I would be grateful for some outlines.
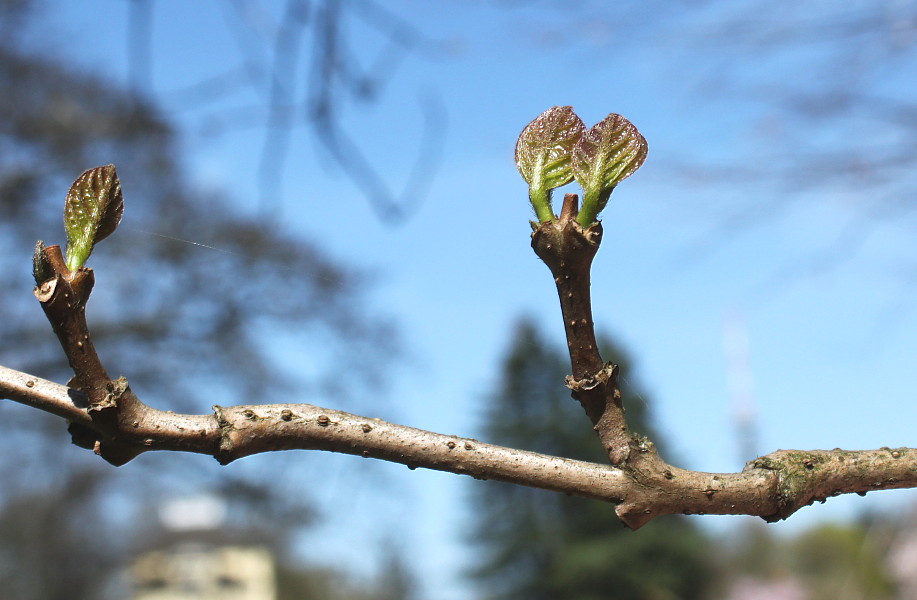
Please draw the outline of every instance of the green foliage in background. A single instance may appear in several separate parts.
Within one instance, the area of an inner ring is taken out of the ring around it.
[[[804,533],[790,544],[789,553],[797,575],[809,591],[811,600],[835,600],[849,598],[879,600],[896,597],[893,593],[894,588],[882,556],[871,539],[867,528],[855,525],[825,524]]]

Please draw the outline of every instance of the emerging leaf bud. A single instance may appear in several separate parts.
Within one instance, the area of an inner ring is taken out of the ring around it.
[[[45,255],[45,247],[42,241],[38,240],[35,245],[33,255],[33,275],[37,286],[41,284],[54,276],[54,271],[48,259]]]
[[[578,223],[585,228],[592,224],[605,206],[612,191],[616,185],[634,173],[643,163],[647,154],[647,143],[635,126],[622,116],[612,113],[584,133],[573,150],[572,168],[577,182],[584,189],[583,201],[577,219]]]
[[[525,127],[518,138],[515,150],[515,159],[519,172],[529,185],[529,196],[539,222],[551,221],[554,217],[550,202],[551,190],[569,183],[573,178],[571,163],[573,149],[585,131],[585,126],[570,106],[555,106],[545,111]]]
[[[66,261],[67,268],[74,271],[85,263],[93,249],[94,245],[112,233],[119,223],[123,212],[123,198],[120,185],[114,165],[107,165],[87,170],[78,177],[71,186],[66,196],[64,215],[64,225],[67,238]]]

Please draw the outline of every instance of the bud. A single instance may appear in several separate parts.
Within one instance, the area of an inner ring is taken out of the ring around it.
[[[35,245],[33,253],[33,276],[36,282],[39,286],[44,282],[54,277],[54,272],[50,262],[45,254],[45,247],[42,240],[38,240]]]
[[[85,263],[93,249],[94,245],[112,233],[119,223],[123,212],[123,196],[114,165],[107,165],[87,170],[78,177],[71,186],[67,194],[64,211],[64,225],[67,238],[66,261],[67,268],[74,271]]]

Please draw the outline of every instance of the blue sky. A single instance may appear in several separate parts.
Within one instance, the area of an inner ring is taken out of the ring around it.
[[[804,190],[683,177],[683,163],[731,160],[757,165],[771,152],[792,158],[795,149],[779,147],[781,117],[764,96],[715,88],[721,74],[752,89],[775,81],[812,86],[822,76],[807,47],[764,62],[755,52],[719,48],[705,40],[703,22],[715,23],[725,11],[670,3],[622,3],[611,21],[590,2],[556,3],[427,2],[391,1],[384,5],[432,40],[404,58],[377,104],[348,106],[343,123],[396,188],[404,182],[420,134],[419,95],[438,95],[447,115],[440,166],[420,207],[408,221],[394,228],[380,221],[355,187],[323,153],[302,122],[294,129],[281,192],[279,219],[343,260],[377,271],[375,305],[398,318],[414,361],[398,376],[382,405],[361,411],[434,431],[472,435],[514,320],[532,315],[558,345],[564,340],[550,274],[529,249],[530,208],[512,157],[516,136],[526,123],[551,105],[571,104],[588,125],[615,111],[629,118],[649,140],[649,159],[640,171],[617,189],[602,218],[607,232],[592,272],[595,322],[623,342],[635,358],[637,372],[624,375],[641,386],[680,466],[713,471],[737,470],[746,458],[738,455],[723,339],[726,315],[740,313],[746,323],[760,453],[786,448],[913,446],[917,313],[906,300],[915,293],[913,223],[905,219],[864,230],[865,242],[828,269],[809,269],[807,260],[861,218],[870,189]],[[188,179],[201,188],[230,189],[238,210],[258,213],[257,170],[265,129],[243,123],[218,136],[201,134],[214,110],[265,104],[264,88],[248,88],[202,109],[184,106],[177,91],[243,61],[219,1],[155,2],[151,77],[144,87],[182,129]],[[371,564],[374,550],[354,551],[353,541],[381,510],[405,537],[401,546],[438,600],[473,598],[451,561],[466,559],[461,540],[470,479],[385,465],[355,467],[352,457],[323,457],[337,475],[317,495],[326,506],[344,506],[309,538],[319,554]],[[51,53],[59,52],[118,83],[131,84],[127,58],[127,1],[48,2],[43,21]],[[912,492],[882,492],[863,498],[832,499],[825,507],[805,509],[777,531],[914,501]],[[281,3],[265,2],[259,31],[247,38],[256,55],[269,59],[269,40]],[[916,99],[915,79],[893,69],[882,74],[884,87],[901,99]],[[360,29],[357,56],[371,58],[379,39]],[[363,483],[350,470],[370,468],[383,475],[383,483]],[[718,532],[742,523],[742,518],[701,520]],[[724,219],[751,206],[759,209],[737,227]],[[125,234],[145,228],[126,211]],[[337,408],[333,397],[318,403]]]

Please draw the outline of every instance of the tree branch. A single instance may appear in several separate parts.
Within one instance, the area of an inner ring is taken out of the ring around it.
[[[559,218],[533,226],[532,243],[533,250],[551,270],[558,292],[573,375],[566,380],[574,398],[580,402],[594,426],[612,464],[622,464],[630,453],[631,437],[626,424],[620,393],[616,384],[617,366],[604,363],[598,351],[591,308],[590,273],[592,261],[598,250],[602,234],[601,223],[595,223],[585,230],[576,222],[578,198],[577,194],[566,194]]]
[[[91,269],[67,266],[58,247],[37,244],[33,269],[37,285],[34,291],[75,373],[69,387],[0,366],[0,399],[10,399],[69,420],[73,444],[93,450],[116,467],[151,449],[211,454],[223,465],[252,454],[296,449],[333,451],[405,464],[412,469],[420,467],[535,487],[615,503],[617,516],[634,530],[659,514],[741,514],[761,517],[769,521],[784,519],[803,506],[844,493],[917,486],[917,450],[905,448],[862,451],[779,451],[750,462],[741,473],[718,474],[683,470],[664,463],[651,441],[628,431],[616,382],[617,366],[604,363],[596,346],[589,287],[591,265],[601,240],[601,224],[594,223],[584,229],[577,221],[577,195],[566,195],[560,217],[533,225],[532,247],[554,274],[564,320],[573,374],[566,383],[587,412],[612,465],[601,465],[487,444],[468,438],[440,434],[307,404],[213,407],[213,415],[184,415],[155,409],[138,400],[123,377],[111,380],[94,349],[84,314],[94,279]]]
[[[786,518],[801,507],[843,493],[865,493],[870,490],[917,487],[917,450],[905,448],[864,451],[779,451],[751,462],[741,473],[721,474],[689,471],[667,466],[659,471],[652,444],[646,445],[622,468],[545,455],[483,443],[469,438],[440,434],[307,404],[215,407],[212,415],[183,415],[149,408],[135,399],[144,408],[136,413],[139,418],[110,433],[137,455],[150,450],[186,451],[214,456],[223,465],[249,455],[280,450],[322,450],[384,460],[416,468],[425,468],[524,485],[614,503],[623,522],[634,530],[660,514],[738,514],[758,516],[770,521]],[[91,430],[96,427],[81,391],[0,366],[0,396],[57,415]]]
[[[659,514],[682,513],[750,514],[760,516],[770,521],[786,518],[801,507],[839,494],[917,485],[914,452],[906,449],[850,452],[840,450],[826,451],[779,451],[752,461],[740,474],[714,475],[676,469],[662,460],[651,440],[629,433],[616,380],[617,366],[604,363],[597,349],[590,300],[590,269],[602,239],[601,223],[595,222],[584,229],[577,223],[578,199],[577,194],[566,194],[560,216],[533,226],[532,248],[550,269],[557,287],[573,375],[567,379],[567,385],[586,411],[611,462],[627,473],[634,485],[621,499],[616,509],[619,518],[630,527],[637,528]]]

